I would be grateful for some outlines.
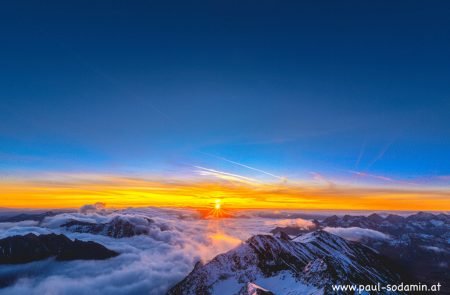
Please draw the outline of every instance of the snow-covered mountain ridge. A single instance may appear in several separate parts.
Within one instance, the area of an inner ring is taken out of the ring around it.
[[[210,294],[220,295],[225,294],[249,294],[249,283],[259,285],[261,290],[278,294],[332,294],[331,284],[359,284],[393,283],[401,281],[401,275],[390,262],[373,250],[358,243],[348,241],[324,231],[320,230],[291,239],[285,233],[274,236],[266,235],[257,235],[252,237],[238,247],[216,257],[206,264],[198,263],[190,274],[169,291],[169,295]]]

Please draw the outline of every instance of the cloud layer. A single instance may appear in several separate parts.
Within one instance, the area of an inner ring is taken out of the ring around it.
[[[56,262],[51,259],[22,265],[2,265],[0,272],[0,286],[2,280],[17,280],[14,284],[6,288],[0,289],[0,294],[153,294],[164,294],[167,290],[190,272],[198,260],[207,260],[236,246],[255,233],[266,233],[273,227],[257,218],[235,218],[215,220],[205,220],[194,210],[150,208],[119,210],[107,210],[103,205],[85,205],[79,212],[59,214],[45,219],[39,224],[33,221],[0,224],[0,237],[30,233],[43,234],[53,232],[65,234],[72,239],[93,240],[121,253],[118,257],[102,261],[82,261]],[[147,224],[147,218],[152,220],[148,234],[127,238],[115,239],[108,236],[70,232],[60,226],[65,223],[72,220],[96,223],[106,223],[117,217],[127,220],[136,226]]]
[[[251,236],[257,234],[269,234],[271,230],[278,226],[292,226],[310,230],[315,224],[310,220],[317,217],[308,212],[290,211],[256,210],[240,211],[231,218],[213,219],[204,219],[197,210],[184,209],[138,208],[119,210],[108,209],[102,204],[84,205],[78,212],[60,214],[45,218],[42,222],[28,221],[13,223],[0,223],[0,238],[13,235],[22,235],[27,233],[44,234],[52,232],[66,234],[70,239],[91,240],[100,243],[111,249],[121,253],[119,256],[106,260],[98,261],[82,261],[56,262],[51,259],[20,265],[3,265],[0,269],[0,287],[7,281],[15,281],[12,285],[0,289],[0,295],[7,294],[89,294],[164,294],[169,288],[182,279],[190,272],[197,261],[206,261],[237,246]],[[146,234],[125,238],[114,238],[99,234],[70,232],[61,225],[74,220],[92,223],[106,223],[118,218],[126,221],[137,227],[147,227]],[[378,231],[356,227],[346,228],[327,227],[325,230],[349,240],[358,241],[366,239],[387,239],[390,237]]]

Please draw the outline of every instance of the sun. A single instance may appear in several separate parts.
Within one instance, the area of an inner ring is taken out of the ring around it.
[[[219,218],[223,217],[224,214],[223,213],[221,200],[220,199],[216,199],[214,202],[214,206],[210,213],[210,215],[214,218]]]
[[[212,202],[211,206],[212,205],[206,215],[205,218],[218,219],[223,218],[230,217],[230,214],[226,212],[227,211],[223,209],[223,201],[220,199],[216,199]]]
[[[224,201],[223,199],[215,198],[216,199],[211,199],[209,200],[207,208],[199,210],[199,212],[203,218],[208,219],[215,219],[230,218],[234,215],[229,210],[225,209],[224,208]]]
[[[221,201],[220,199],[216,199],[215,202],[215,207],[214,205],[215,210],[220,210],[221,208]]]

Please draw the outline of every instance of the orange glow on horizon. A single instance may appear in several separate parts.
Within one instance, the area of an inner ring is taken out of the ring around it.
[[[55,180],[20,180],[0,182],[0,207],[19,208],[77,208],[85,204],[100,202],[114,208],[151,206],[204,208],[204,210],[215,210],[216,215],[227,216],[227,212],[223,208],[225,202],[227,210],[244,209],[306,209],[319,210],[323,209],[338,210],[427,210],[450,211],[450,191],[446,189],[414,189],[354,187],[341,185],[332,186],[301,185],[291,185],[284,183],[269,183],[251,184],[222,181],[216,182],[175,181],[169,182],[112,176],[97,176],[85,178],[81,177]]]

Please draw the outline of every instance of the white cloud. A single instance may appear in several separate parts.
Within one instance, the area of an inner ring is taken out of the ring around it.
[[[84,214],[93,213],[98,211],[101,212],[106,210],[106,204],[101,202],[98,202],[94,204],[87,204],[81,207],[80,207],[79,211]]]
[[[343,227],[325,227],[324,230],[328,232],[339,236],[345,239],[353,241],[359,241],[365,238],[378,239],[387,239],[391,238],[387,235],[381,232],[374,230],[357,227],[341,228]]]
[[[31,220],[24,220],[26,221],[14,222],[0,222],[0,230],[7,230],[11,228],[18,227],[26,227],[39,225],[37,224],[40,222]]]
[[[443,253],[447,252],[446,250],[438,247],[432,246],[420,246],[424,249],[434,252],[439,253]]]
[[[6,227],[1,227],[0,230],[0,239],[10,236],[19,235],[24,235],[29,233],[40,234],[47,234],[52,232],[49,229],[36,226],[31,221],[30,223],[26,222],[19,222],[18,221],[17,226],[13,226],[10,224]]]

